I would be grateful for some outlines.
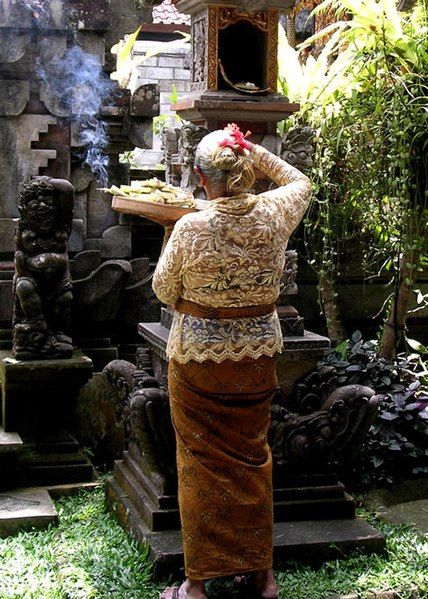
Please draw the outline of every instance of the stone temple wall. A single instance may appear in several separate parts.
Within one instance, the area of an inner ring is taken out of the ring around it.
[[[73,225],[69,246],[76,278],[86,278],[106,260],[141,258],[133,249],[133,227],[111,210],[111,198],[99,192],[101,171],[106,168],[109,185],[128,182],[129,168],[119,161],[119,155],[128,149],[152,147],[152,120],[159,110],[159,90],[156,83],[135,86],[132,93],[128,90],[121,90],[109,80],[109,74],[114,68],[110,47],[140,24],[151,20],[151,4],[130,0],[0,0],[0,332],[0,345],[6,343],[11,320],[14,234],[18,212],[17,205],[20,186],[33,176],[44,175],[69,179],[77,189]],[[103,287],[116,284],[114,277],[105,277]],[[85,163],[90,155],[93,164],[91,169]],[[76,285],[76,297],[84,297]],[[91,141],[85,140],[85,135],[90,135]],[[94,161],[89,151],[95,151]],[[93,253],[81,255],[81,251]]]

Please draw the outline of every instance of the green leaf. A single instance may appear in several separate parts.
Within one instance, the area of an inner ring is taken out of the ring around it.
[[[426,348],[423,344],[418,341],[414,339],[411,339],[406,337],[406,341],[409,346],[414,350],[421,354],[425,354],[428,353],[428,348]]]
[[[133,48],[139,34],[141,30],[141,24],[134,33],[128,35],[127,39],[125,43],[122,47],[117,56],[118,66],[119,68],[130,56]]]

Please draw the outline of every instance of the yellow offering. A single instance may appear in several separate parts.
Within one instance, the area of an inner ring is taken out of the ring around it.
[[[132,181],[130,185],[122,185],[118,187],[114,185],[109,188],[104,188],[101,190],[112,195],[135,200],[145,201],[178,206],[185,208],[194,208],[194,201],[191,194],[185,192],[179,188],[165,183],[156,178],[152,178],[144,181]]]

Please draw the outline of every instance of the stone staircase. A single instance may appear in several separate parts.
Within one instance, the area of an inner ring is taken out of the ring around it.
[[[23,450],[23,441],[17,432],[6,432],[0,426],[0,539],[16,533],[25,528],[36,527],[44,527],[49,524],[57,521],[58,515],[47,490],[42,488],[34,488],[16,489],[19,456]]]
[[[6,432],[0,426],[0,538],[4,538],[29,528],[43,528],[58,522],[58,515],[51,497],[71,493],[80,488],[88,488],[98,485],[96,472],[87,457],[83,454],[77,441],[67,432],[38,443],[24,443],[19,434],[15,432]]]

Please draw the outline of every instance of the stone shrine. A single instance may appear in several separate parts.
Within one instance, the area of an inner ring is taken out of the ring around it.
[[[120,154],[136,147],[147,148],[152,146],[152,118],[159,113],[159,86],[155,83],[140,83],[132,92],[118,87],[108,76],[115,67],[110,49],[122,37],[136,29],[138,23],[151,18],[151,7],[129,0],[83,0],[71,3],[60,0],[38,2],[3,0],[0,4],[0,77],[2,81],[0,92],[0,162],[2,182],[0,193],[0,349],[10,349],[12,342],[11,326],[13,306],[13,261],[16,220],[19,216],[19,187],[37,175],[69,180],[75,188],[75,204],[68,244],[71,277],[75,282],[73,311],[84,315],[88,310],[88,298],[92,296],[99,307],[106,288],[111,290],[110,313],[105,312],[89,332],[84,326],[73,330],[75,342],[89,351],[100,369],[118,354],[117,345],[135,340],[135,333],[129,339],[127,326],[119,342],[111,337],[122,327],[116,321],[129,276],[133,269],[129,261],[146,255],[142,242],[147,237],[149,246],[152,226],[124,220],[111,210],[111,198],[98,189],[106,185],[100,180],[108,174],[110,184],[129,183],[129,165],[119,161]],[[97,266],[88,259],[88,254],[77,256],[82,252],[96,252]],[[132,330],[145,316],[140,312]],[[140,288],[131,290],[134,298]]]
[[[355,503],[338,480],[334,470],[334,461],[356,452],[366,432],[376,416],[378,399],[371,389],[356,385],[338,388],[333,372],[312,372],[330,344],[327,338],[304,330],[303,319],[290,304],[296,292],[297,256],[291,249],[287,254],[279,311],[284,335],[283,351],[278,360],[279,387],[273,401],[269,438],[274,458],[274,515],[275,521],[274,560],[277,567],[292,559],[301,559],[318,563],[337,556],[344,550],[357,546],[367,552],[381,550],[384,545],[383,536],[362,520],[355,517]],[[166,160],[166,180],[200,195],[193,173],[194,153],[199,142],[207,132],[223,127],[231,121],[252,132],[251,140],[286,156],[293,164],[310,167],[313,151],[310,146],[312,131],[304,129],[296,130],[279,143],[276,133],[277,122],[298,109],[276,91],[277,67],[277,30],[279,10],[285,4],[267,0],[260,11],[245,1],[225,5],[219,0],[177,0],[178,10],[191,14],[192,40],[192,93],[178,100],[174,108],[188,122],[180,130],[171,128],[163,131],[163,143]],[[106,367],[103,374],[118,412],[117,418],[126,431],[127,449],[116,463],[113,475],[107,482],[106,497],[121,523],[137,540],[149,542],[156,578],[178,574],[183,564],[177,496],[177,480],[175,468],[175,443],[167,397],[167,364],[165,352],[173,311],[163,306],[160,322],[140,323],[139,332],[148,349],[140,350],[136,367],[126,362],[113,362]],[[256,185],[256,192],[267,189],[270,182],[260,177]]]

